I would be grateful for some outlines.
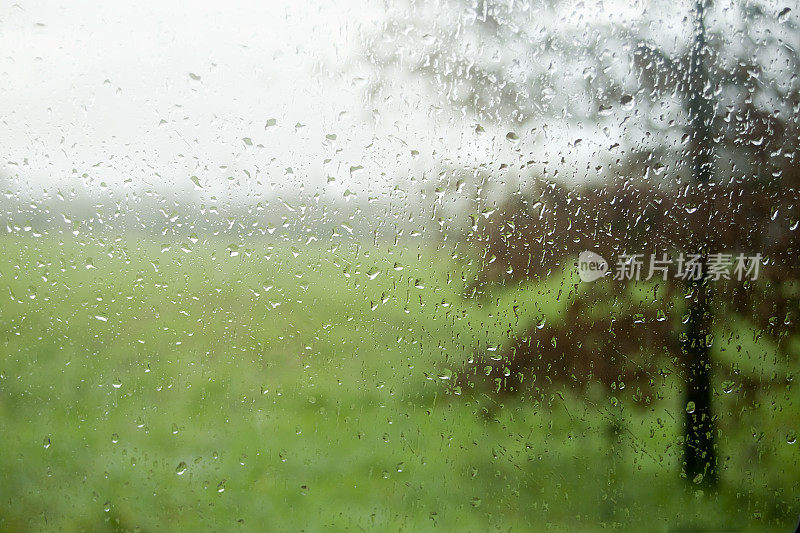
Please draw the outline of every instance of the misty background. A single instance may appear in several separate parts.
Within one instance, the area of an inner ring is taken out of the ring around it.
[[[2,101],[2,208],[9,232],[75,231],[115,227],[159,233],[212,230],[250,234],[292,232],[327,237],[335,232],[394,235],[398,232],[438,235],[445,227],[468,232],[471,216],[492,212],[500,198],[545,180],[571,184],[613,177],[633,152],[664,145],[674,147],[673,160],[679,160],[683,133],[668,126],[681,106],[667,99],[658,104],[662,129],[653,128],[653,96],[637,89],[629,42],[631,34],[654,40],[666,51],[679,52],[690,40],[690,3],[678,10],[672,3],[572,2],[511,4],[494,35],[486,36],[482,4],[349,2],[325,3],[283,2],[197,3],[188,11],[178,2],[151,2],[140,6],[82,2],[66,6],[53,2],[6,4],[0,11],[0,97]],[[451,79],[414,75],[425,70],[424,61],[450,55],[499,73],[498,86],[523,87],[480,105],[468,101],[469,91]],[[582,87],[607,74],[610,60],[624,84],[597,100],[581,94]],[[675,179],[678,172],[662,159],[655,165],[641,165],[640,177]],[[707,16],[711,29],[739,21],[737,10],[722,5]],[[559,49],[554,41],[603,52],[593,58]]]

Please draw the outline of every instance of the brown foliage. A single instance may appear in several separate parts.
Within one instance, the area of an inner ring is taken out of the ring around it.
[[[786,324],[784,318],[800,310],[797,287],[800,277],[800,232],[798,228],[800,197],[795,186],[769,186],[756,182],[670,187],[646,184],[633,187],[630,182],[621,180],[602,187],[589,185],[571,189],[552,183],[545,184],[534,194],[509,200],[486,220],[477,238],[488,257],[496,256],[481,272],[481,282],[545,277],[574,259],[581,250],[593,250],[608,260],[613,271],[616,257],[625,252],[649,254],[688,252],[761,254],[764,258],[758,282],[744,283],[732,280],[714,285],[716,308],[743,316],[785,347],[785,336],[799,332],[793,323]],[[639,387],[645,400],[652,380],[665,366],[680,369],[682,365],[670,365],[682,357],[678,336],[681,317],[657,320],[652,308],[636,308],[625,298],[626,282],[604,280],[614,286],[611,299],[606,295],[590,297],[580,293],[569,302],[566,319],[557,324],[532,325],[510,345],[499,361],[480,356],[463,381],[472,385],[478,376],[485,376],[495,388],[510,392],[532,386],[536,389],[558,383],[582,388],[594,381],[608,385],[622,382]],[[671,277],[663,283],[669,295],[685,290],[681,282]],[[615,311],[604,316],[589,311],[602,303],[596,298],[605,299]],[[797,184],[799,175],[786,168],[784,183]]]

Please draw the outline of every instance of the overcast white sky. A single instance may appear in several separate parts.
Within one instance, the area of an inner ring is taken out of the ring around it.
[[[42,189],[109,186],[196,189],[189,176],[196,176],[203,196],[228,192],[262,194],[274,187],[334,188],[378,192],[392,185],[407,169],[422,172],[436,156],[462,157],[469,161],[496,160],[505,147],[470,134],[475,126],[469,122],[453,127],[452,116],[419,99],[415,88],[400,89],[400,100],[365,103],[358,72],[349,68],[353,55],[359,53],[359,31],[367,30],[383,16],[379,6],[355,0],[339,2],[258,1],[244,2],[182,2],[163,0],[138,4],[80,1],[65,3],[47,1],[4,3],[0,10],[0,141],[4,149],[0,157],[8,173],[19,176],[16,187]],[[349,167],[363,166],[365,170],[352,177]],[[417,161],[410,158],[411,149],[421,152]],[[265,128],[269,119],[275,119],[275,127]],[[336,178],[334,185],[327,185],[329,175]]]
[[[347,189],[372,194],[388,190],[407,174],[422,175],[436,159],[449,158],[462,166],[516,159],[502,131],[474,136],[474,123],[433,105],[417,86],[400,87],[391,101],[365,102],[363,78],[353,61],[362,49],[359,32],[369,31],[383,16],[381,3],[355,0],[307,2],[288,0],[233,2],[159,0],[145,3],[85,1],[65,2],[37,1],[0,4],[0,168],[17,177],[16,187],[36,191],[106,186],[115,191],[146,188],[187,190],[201,196],[263,195],[301,187],[338,194]],[[547,138],[541,133],[521,139],[544,160],[567,159],[580,175],[600,147],[616,142],[597,131],[568,131],[553,125]],[[579,12],[602,13],[601,4],[579,2]],[[584,140],[579,149],[568,146],[578,136]],[[641,8],[633,6],[625,12],[635,17]],[[421,152],[419,158],[411,158],[411,149]],[[353,176],[350,167],[365,167]]]
[[[322,145],[326,134],[341,131],[340,112],[355,112],[359,94],[340,79],[328,80],[313,74],[317,64],[336,62],[345,55],[355,14],[369,16],[365,10],[348,13],[345,6],[325,8],[300,2],[194,3],[157,1],[138,8],[131,3],[75,2],[64,5],[54,2],[23,2],[2,8],[0,28],[2,121],[3,159],[21,166],[20,173],[36,182],[73,185],[72,168],[115,187],[128,179],[148,185],[165,184],[194,187],[188,176],[196,175],[201,186],[216,189],[236,166],[255,174],[257,164],[265,182],[282,179],[286,166],[311,176],[311,165],[332,149]],[[268,119],[275,119],[276,126],[265,129]]]

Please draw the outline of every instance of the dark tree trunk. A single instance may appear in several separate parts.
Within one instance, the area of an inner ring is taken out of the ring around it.
[[[691,284],[691,298],[689,306],[689,316],[685,346],[686,402],[684,456],[686,475],[691,482],[701,475],[703,484],[712,485],[716,484],[716,459],[714,439],[714,428],[711,401],[710,366],[709,349],[707,337],[711,330],[711,312],[709,308],[711,293],[707,283],[701,280]]]
[[[704,279],[706,272],[705,254],[709,251],[702,244],[701,278],[690,282],[689,314],[685,342],[686,405],[684,451],[685,472],[689,480],[701,479],[705,485],[715,485],[717,478],[714,433],[711,399],[710,364],[708,336],[711,332],[712,312],[710,307],[711,291],[708,282]],[[712,143],[710,125],[713,113],[712,93],[703,56],[706,50],[704,20],[705,0],[696,0],[695,27],[690,66],[688,108],[690,123],[693,175],[695,183],[700,186],[710,182],[712,175]]]

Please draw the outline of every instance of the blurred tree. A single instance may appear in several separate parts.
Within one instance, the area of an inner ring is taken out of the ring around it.
[[[683,377],[686,397],[684,464],[688,479],[711,484],[716,480],[710,353],[712,309],[745,317],[775,340],[776,349],[788,357],[798,336],[792,313],[798,308],[798,210],[800,107],[800,32],[786,7],[746,1],[712,8],[700,0],[682,10],[671,3],[656,3],[637,14],[623,5],[605,5],[606,13],[597,14],[582,4],[552,1],[542,3],[445,0],[414,2],[394,12],[368,45],[368,59],[382,72],[371,89],[378,95],[389,90],[390,83],[414,74],[430,81],[430,93],[476,121],[476,135],[488,128],[526,129],[529,138],[545,131],[546,143],[563,142],[565,152],[578,151],[578,135],[601,141],[615,137],[620,140],[594,152],[577,186],[545,178],[531,169],[542,168],[545,176],[568,170],[564,162],[538,161],[523,149],[526,138],[510,131],[506,137],[518,145],[520,187],[488,210],[469,238],[486,249],[482,281],[537,278],[556,270],[581,250],[592,249],[609,258],[633,250],[646,255],[680,251],[761,254],[768,265],[759,282],[716,281],[714,301],[705,276],[683,288],[673,279],[663,280],[664,303],[681,293],[687,309],[675,308],[678,321],[657,316],[658,310],[624,301],[626,280],[610,280],[607,294],[595,285],[590,296],[575,289],[564,324],[535,324],[517,338],[501,362],[478,358],[466,381],[471,383],[489,367],[488,378],[503,390],[520,390],[524,381],[539,387],[558,381],[583,385],[598,380],[607,384],[635,383],[638,397],[647,402],[656,376],[664,371],[662,361],[651,356],[662,353]],[[610,307],[617,311],[606,317],[591,310]]]
[[[711,290],[708,276],[708,254],[712,253],[704,239],[700,244],[699,278],[689,282],[689,294],[687,332],[684,348],[687,356],[685,365],[686,385],[684,461],[687,475],[690,479],[704,479],[710,484],[715,484],[717,479],[717,467],[711,399],[711,365],[708,339],[712,333],[712,311],[709,304]],[[703,185],[710,183],[713,174],[712,157],[711,121],[713,114],[712,93],[705,61],[707,47],[706,42],[704,17],[706,0],[695,0],[694,41],[690,51],[688,82],[688,92],[686,103],[691,139],[692,175],[696,184]]]

